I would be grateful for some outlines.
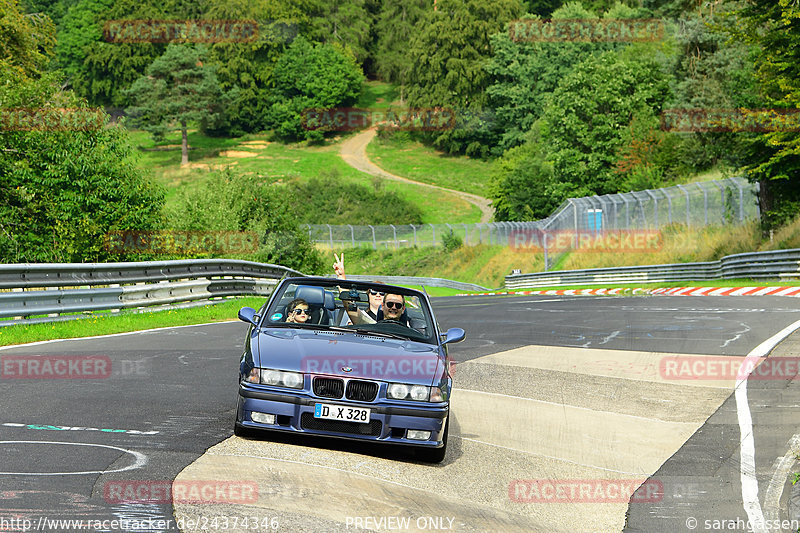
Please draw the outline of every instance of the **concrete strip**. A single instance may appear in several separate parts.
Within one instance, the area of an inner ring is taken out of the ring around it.
[[[526,533],[537,527],[544,527],[541,522],[506,511],[501,511],[473,501],[466,501],[449,496],[446,490],[440,493],[335,467],[292,460],[277,459],[255,455],[228,455],[206,454],[184,470],[176,479],[182,482],[196,480],[233,480],[258,483],[258,502],[238,506],[230,514],[234,516],[259,516],[278,517],[279,530],[298,530],[286,528],[284,515],[313,518],[328,522],[327,530],[345,531],[349,530],[390,531],[398,529],[396,520],[408,520],[408,525],[401,530],[411,532],[426,531],[433,517],[447,529],[459,531],[504,531]],[[210,514],[223,515],[223,513],[209,513],[208,505],[186,504],[175,504],[175,517],[183,517],[183,523],[189,522],[192,518]],[[508,499],[507,484],[502,482],[502,494]],[[424,472],[430,466],[420,468],[421,476]]]
[[[462,433],[484,442],[492,443],[529,453],[538,453],[591,467],[597,467],[630,475],[648,475],[658,469],[703,423],[666,422],[646,418],[489,393],[461,390],[453,392],[451,408],[458,418]]]
[[[471,363],[488,363],[575,373],[621,379],[675,384],[676,385],[710,388],[720,388],[732,390],[736,379],[734,374],[730,379],[716,380],[671,378],[665,372],[668,362],[673,361],[705,362],[719,360],[721,356],[690,354],[661,353],[583,348],[530,345],[474,359]],[[729,356],[733,359],[743,361],[743,357]]]

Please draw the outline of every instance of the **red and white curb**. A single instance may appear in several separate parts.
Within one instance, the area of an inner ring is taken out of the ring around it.
[[[767,295],[800,297],[800,286],[792,287],[686,287],[649,289],[645,288],[614,288],[546,290],[500,291],[468,294],[462,293],[456,296],[494,295],[621,295],[641,294],[662,295],[703,296],[762,296]]]

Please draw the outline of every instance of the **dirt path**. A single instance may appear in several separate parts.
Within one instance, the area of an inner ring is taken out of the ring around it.
[[[366,155],[366,147],[376,134],[376,126],[362,132],[348,139],[342,143],[340,154],[344,161],[357,170],[379,177],[435,189],[456,195],[469,203],[478,207],[481,211],[481,223],[488,222],[492,219],[494,212],[489,199],[473,194],[446,188],[413,180],[392,174],[384,170],[372,162]]]

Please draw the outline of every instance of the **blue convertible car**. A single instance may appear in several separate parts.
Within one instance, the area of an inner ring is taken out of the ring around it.
[[[268,301],[259,311],[246,307],[239,311],[239,318],[250,324],[240,365],[239,394],[235,433],[240,435],[258,430],[272,430],[415,446],[416,454],[425,461],[440,462],[444,459],[447,441],[452,359],[448,355],[448,345],[465,339],[464,329],[453,328],[444,333],[440,331],[425,292],[395,286],[329,278],[296,277],[282,279]],[[370,290],[374,297],[381,296],[385,304],[376,313],[368,314]]]

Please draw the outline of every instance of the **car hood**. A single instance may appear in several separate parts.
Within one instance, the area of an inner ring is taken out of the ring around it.
[[[264,368],[308,373],[414,384],[429,385],[441,379],[444,366],[436,346],[419,342],[350,333],[286,328],[276,328],[260,332],[254,345],[253,356],[255,365]]]

